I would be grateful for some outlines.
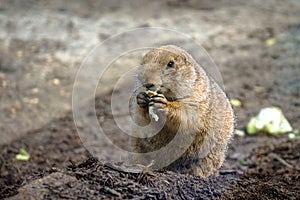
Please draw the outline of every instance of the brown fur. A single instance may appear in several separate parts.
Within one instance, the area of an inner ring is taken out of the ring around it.
[[[230,104],[225,94],[215,81],[206,75],[205,71],[200,67],[190,54],[178,47],[171,45],[160,47],[151,51],[144,56],[142,65],[139,70],[137,80],[137,88],[134,93],[130,108],[134,121],[138,126],[133,125],[133,133],[138,135],[141,134],[149,134],[154,130],[150,128],[160,125],[163,127],[155,136],[146,138],[131,137],[130,145],[133,152],[149,152],[158,150],[166,145],[179,133],[182,137],[182,142],[192,138],[192,142],[182,154],[178,155],[178,159],[173,162],[164,168],[183,173],[191,173],[203,177],[207,177],[215,172],[223,164],[228,143],[233,134],[234,124],[234,115]],[[180,152],[181,142],[179,142],[176,147],[163,155],[160,155],[155,158],[156,163],[167,160],[169,156]],[[159,117],[159,122],[154,122],[149,115],[149,106],[153,106]],[[144,93],[150,88],[163,96],[159,96],[149,97]],[[132,160],[146,164],[151,162],[145,156]],[[166,67],[170,61],[174,61],[174,67]],[[145,126],[150,124],[149,129],[141,129],[139,126]]]

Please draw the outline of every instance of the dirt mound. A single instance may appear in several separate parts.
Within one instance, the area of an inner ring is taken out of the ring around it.
[[[207,180],[203,180],[197,177],[187,176],[178,174],[171,172],[160,172],[128,173],[110,168],[94,158],[90,159],[76,166],[70,166],[67,171],[61,172],[56,172],[44,178],[25,186],[19,190],[19,194],[13,198],[29,197],[44,197],[53,199],[65,197],[66,198],[79,197],[91,199],[108,198],[116,198],[125,199],[137,198],[170,199],[174,199],[179,197],[184,198],[199,198],[210,199],[220,197],[225,193],[228,188],[236,183],[237,177],[236,173],[221,175],[217,177],[212,177]]]

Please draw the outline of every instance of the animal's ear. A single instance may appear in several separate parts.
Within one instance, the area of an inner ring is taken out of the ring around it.
[[[187,58],[184,56],[182,56],[182,62],[185,66],[187,63]]]
[[[175,58],[175,62],[179,64],[186,64],[186,58],[183,56],[178,56]]]
[[[143,64],[146,63],[150,62],[152,58],[153,59],[156,55],[154,51],[155,50],[151,50],[151,51],[147,53],[143,56],[142,61]]]

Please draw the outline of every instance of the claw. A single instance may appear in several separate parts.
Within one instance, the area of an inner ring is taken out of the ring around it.
[[[145,93],[139,93],[137,96],[137,103],[140,107],[144,108],[148,107],[150,101],[150,97]]]
[[[158,95],[160,94],[156,95],[155,95],[150,98],[149,106],[156,104],[162,104],[166,105],[167,103],[167,99],[162,95]]]

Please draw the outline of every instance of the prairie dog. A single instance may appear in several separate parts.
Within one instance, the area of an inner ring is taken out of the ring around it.
[[[202,177],[207,177],[215,173],[221,166],[224,161],[227,148],[229,142],[232,137],[234,128],[234,114],[232,108],[226,95],[213,79],[209,77],[197,62],[192,57],[188,52],[174,45],[167,45],[155,49],[147,53],[143,58],[142,64],[138,70],[136,87],[130,105],[130,109],[135,124],[131,127],[134,135],[150,135],[152,136],[142,138],[133,136],[130,139],[130,145],[131,151],[141,153],[152,152],[164,147],[174,139],[178,133],[181,138],[168,152],[168,150],[154,158],[154,163],[159,163],[169,159],[171,157],[177,156],[176,159],[163,168],[182,173],[193,174]],[[150,164],[146,155],[133,158],[133,161],[142,164]],[[160,126],[158,133],[152,134],[154,126]],[[191,141],[188,146],[184,143],[188,140],[192,140]],[[158,120],[152,118],[157,114]]]

